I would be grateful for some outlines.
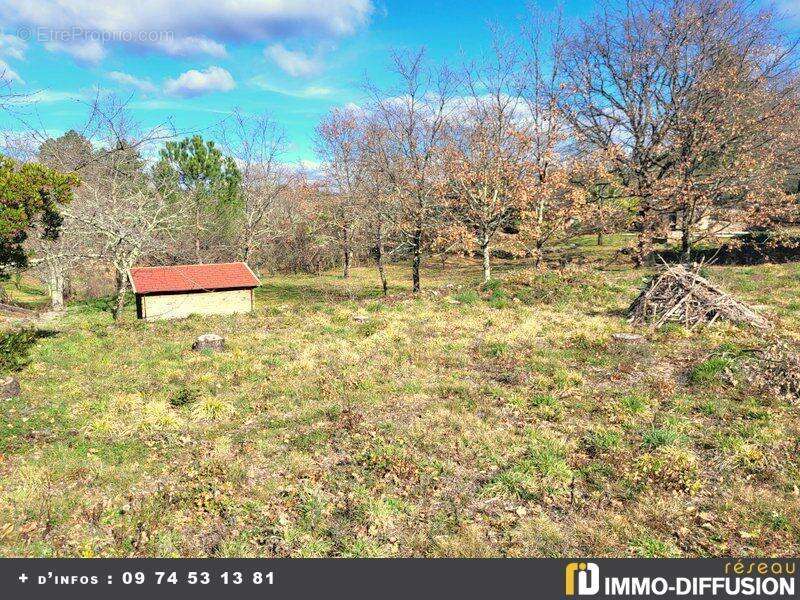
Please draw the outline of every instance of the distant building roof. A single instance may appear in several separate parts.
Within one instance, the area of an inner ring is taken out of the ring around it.
[[[254,288],[259,285],[259,281],[247,265],[242,262],[230,263],[184,265],[157,267],[141,267],[131,269],[129,274],[133,290],[136,294],[168,293],[213,291],[248,288]]]

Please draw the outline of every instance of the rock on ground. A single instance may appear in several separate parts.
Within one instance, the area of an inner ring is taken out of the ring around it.
[[[225,339],[219,335],[213,334],[205,334],[198,337],[191,348],[196,351],[202,351],[206,350],[217,351],[222,351],[225,347]]]
[[[0,378],[0,399],[15,397],[19,395],[21,391],[19,383],[17,379],[13,377],[7,377],[5,378]]]
[[[644,342],[644,338],[642,335],[630,333],[613,333],[612,336],[613,339],[620,342],[631,343],[639,343]]]

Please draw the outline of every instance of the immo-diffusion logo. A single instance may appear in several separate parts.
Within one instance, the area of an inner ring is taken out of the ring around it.
[[[796,597],[795,588],[796,562],[792,561],[756,561],[749,563],[740,562],[708,567],[713,571],[721,567],[721,571],[700,575],[684,572],[688,570],[683,563],[666,563],[657,576],[643,575],[606,575],[601,577],[598,564],[591,562],[569,562],[565,568],[565,596],[590,596],[602,593],[604,597],[669,597],[734,596],[757,597],[773,596]],[[635,570],[636,562],[625,565]]]
[[[565,574],[566,574],[565,587],[565,594],[568,596],[576,595],[576,580],[577,582],[577,595],[593,595],[598,593],[600,589],[600,583],[599,568],[597,564],[590,562],[571,562],[566,565]]]

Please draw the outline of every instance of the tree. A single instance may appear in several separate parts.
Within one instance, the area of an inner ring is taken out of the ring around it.
[[[570,180],[570,174],[575,168],[575,160],[569,153],[572,131],[564,109],[567,92],[564,84],[566,33],[560,13],[548,14],[534,10],[524,31],[526,63],[525,68],[526,134],[529,140],[530,175],[526,184],[529,192],[516,224],[517,236],[528,255],[533,255],[538,266],[543,257],[545,248],[564,241],[579,231],[578,226],[587,216],[586,194]]]
[[[239,200],[234,205],[234,224],[237,230],[239,258],[246,262],[251,260],[261,246],[274,240],[279,233],[272,215],[281,196],[286,190],[290,177],[280,162],[285,150],[285,140],[284,133],[268,114],[250,117],[237,110],[220,127],[220,138],[227,155],[233,158],[241,177],[239,188]]]
[[[382,135],[373,137],[371,149],[373,164],[379,165],[391,188],[392,197],[398,206],[396,227],[405,248],[411,256],[412,288],[415,293],[421,290],[420,271],[423,255],[431,235],[431,227],[440,215],[440,191],[444,175],[442,164],[442,151],[447,123],[455,107],[451,100],[457,85],[452,72],[445,67],[435,69],[426,65],[424,50],[413,53],[393,55],[393,71],[400,83],[389,94],[370,86],[372,104],[369,108],[381,126]]]
[[[37,163],[18,164],[9,158],[0,155],[0,279],[5,279],[14,271],[27,267],[28,257],[24,244],[32,230],[38,230],[43,238],[50,239],[57,238],[62,221],[60,209],[71,201],[74,189],[78,182],[74,175],[61,173]]]
[[[332,250],[337,246],[331,234],[329,225],[324,217],[323,202],[326,196],[322,183],[301,170],[291,177],[284,192],[280,197],[274,215],[276,226],[278,232],[272,244],[272,251],[274,259],[281,268],[294,272],[302,271],[318,273],[325,269],[332,268],[337,262],[338,253]]]
[[[235,237],[235,217],[241,206],[240,188],[242,176],[232,157],[225,157],[213,141],[207,141],[198,135],[175,142],[167,142],[154,169],[154,177],[161,187],[160,192],[172,201],[174,205],[185,205],[193,234],[192,247],[193,258],[198,263],[218,259],[233,253],[224,245]]]
[[[602,152],[592,152],[575,161],[569,176],[573,185],[582,190],[585,198],[585,222],[581,228],[584,232],[596,234],[597,246],[603,246],[604,236],[613,232],[623,230],[628,227],[632,212],[635,208],[625,194],[624,188],[610,168],[609,162]]]
[[[649,4],[637,9],[628,4],[621,9],[605,8],[589,22],[583,24],[578,34],[572,38],[565,64],[567,88],[571,93],[561,105],[581,143],[591,150],[599,149],[614,157],[615,170],[628,191],[638,202],[637,228],[639,233],[635,261],[639,266],[650,249],[657,224],[653,203],[656,185],[663,173],[660,167],[666,139],[676,120],[676,110],[681,98],[688,90],[690,82],[674,71],[672,63],[680,56],[682,41],[674,27],[660,27],[662,9]]]
[[[90,232],[68,214],[64,214],[59,236],[55,239],[35,237],[29,241],[35,258],[30,263],[40,273],[47,284],[52,309],[59,311],[63,310],[72,272],[82,264],[93,252],[93,240]],[[96,153],[88,138],[73,129],[58,138],[46,139],[41,143],[38,152],[38,160],[48,167],[71,173],[85,172],[89,176],[95,164]],[[79,212],[86,197],[82,192],[84,188],[78,187],[75,192],[71,204],[70,212]]]
[[[127,274],[141,258],[155,256],[162,248],[162,235],[175,229],[178,216],[171,204],[143,174],[132,177],[123,171],[117,171],[120,166],[124,169],[130,166],[121,164],[125,159],[121,153],[110,155],[114,158],[97,176],[86,182],[86,191],[91,197],[84,210],[70,213],[72,217],[91,230],[102,241],[98,256],[111,264],[115,274],[115,291],[111,311],[115,322],[121,318],[129,283]]]
[[[474,63],[465,68],[466,94],[461,102],[460,109],[448,127],[447,144],[444,151],[446,176],[443,188],[446,208],[477,246],[483,259],[483,280],[488,283],[491,277],[491,244],[497,233],[518,218],[526,203],[531,177],[531,161],[532,139],[528,130],[530,125],[524,94],[523,64],[519,47],[500,31],[495,33],[492,57],[479,64]],[[448,230],[457,238],[462,237],[457,228]]]
[[[329,193],[332,199],[331,214],[339,231],[342,250],[342,270],[344,278],[348,278],[353,257],[356,229],[363,218],[366,187],[367,162],[361,154],[365,147],[362,140],[364,132],[359,126],[359,114],[351,108],[337,109],[332,110],[317,127],[316,134],[317,153],[323,164],[322,170]]]
[[[376,116],[365,112],[362,116],[364,123],[360,140],[361,148],[359,154],[364,172],[364,190],[363,203],[365,230],[372,238],[373,243],[371,251],[378,271],[383,295],[388,295],[389,284],[386,268],[386,261],[392,251],[388,248],[396,237],[396,225],[399,221],[397,215],[399,207],[395,199],[389,171],[383,161],[386,155],[376,149],[385,147],[386,130]]]
[[[772,221],[786,218],[793,207],[784,189],[792,165],[797,164],[799,146],[796,136],[800,98],[791,45],[775,44],[779,38],[771,31],[775,22],[769,13],[761,13],[755,22],[734,4],[725,4],[716,27],[722,30],[703,43],[707,69],[697,75],[697,81],[680,112],[677,124],[669,139],[669,171],[656,195],[660,207],[674,216],[681,235],[681,249],[684,259],[688,260],[693,244],[735,223],[749,227],[767,227]],[[735,24],[736,34],[729,34],[727,28]]]
[[[30,263],[47,283],[53,309],[63,309],[65,298],[74,275],[81,272],[97,271],[97,266],[102,263],[105,240],[95,229],[74,216],[93,212],[92,203],[101,181],[109,183],[140,177],[145,162],[138,158],[140,148],[144,148],[171,135],[167,124],[162,124],[135,138],[129,135],[123,138],[123,133],[133,128],[126,114],[126,102],[111,96],[98,95],[87,104],[88,116],[80,128],[71,130],[57,138],[50,138],[47,132],[30,131],[30,137],[39,143],[28,155],[35,153],[36,160],[59,171],[79,174],[83,182],[75,191],[69,210],[64,211],[60,235],[54,240],[34,237],[28,241],[35,256]],[[115,178],[108,177],[109,164],[120,170]],[[122,160],[116,161],[114,154],[123,154]],[[20,154],[26,155],[23,143]]]
[[[161,181],[153,181],[138,150],[151,140],[158,139],[158,133],[152,130],[140,133],[136,124],[131,121],[124,104],[111,97],[105,106],[97,112],[99,121],[96,138],[100,147],[91,169],[84,171],[80,193],[84,197],[79,206],[65,210],[66,214],[88,232],[95,242],[92,251],[93,258],[105,261],[113,268],[115,284],[114,296],[110,308],[115,322],[121,319],[129,286],[128,272],[141,259],[155,259],[166,251],[167,242],[185,220],[181,205],[177,206],[161,190],[170,188]]]
[[[668,0],[606,9],[583,26],[571,42],[566,62],[566,87],[570,93],[562,105],[580,142],[589,150],[602,150],[614,158],[616,175],[638,204],[636,264],[641,264],[650,250],[664,213],[679,214],[683,234],[682,247],[688,253],[694,227],[711,207],[735,198],[758,204],[753,194],[768,172],[779,180],[778,162],[770,158],[769,145],[782,140],[777,130],[786,129],[786,119],[795,114],[794,45],[779,34],[771,12],[756,9],[746,0]],[[759,176],[750,178],[748,168],[764,158],[769,166],[758,168]],[[768,126],[778,121],[776,130]]]

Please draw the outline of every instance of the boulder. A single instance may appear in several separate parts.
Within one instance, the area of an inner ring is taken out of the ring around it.
[[[617,341],[625,343],[631,343],[635,344],[644,342],[644,338],[642,335],[630,333],[613,333],[612,338]]]
[[[361,314],[357,315],[356,314],[353,318],[357,323],[361,324],[365,323],[369,320],[369,316]]]
[[[213,334],[205,334],[198,337],[192,347],[193,350],[198,352],[206,350],[215,351],[221,351],[225,349],[225,339],[219,335]]]
[[[11,376],[4,378],[0,378],[0,399],[3,399],[15,397],[19,395],[21,391],[19,383],[17,379]]]

